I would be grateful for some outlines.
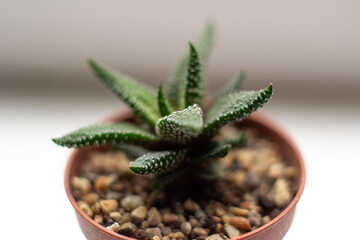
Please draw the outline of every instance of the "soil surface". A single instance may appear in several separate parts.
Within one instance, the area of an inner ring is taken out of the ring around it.
[[[275,218],[289,203],[296,192],[294,180],[297,173],[293,167],[286,164],[280,155],[275,144],[258,137],[255,131],[248,129],[246,133],[246,142],[244,146],[233,150],[224,158],[219,160],[225,169],[224,177],[216,180],[212,179],[206,180],[191,176],[181,179],[177,185],[172,185],[165,189],[151,190],[149,177],[133,174],[129,169],[129,163],[132,159],[119,151],[98,152],[94,151],[84,165],[80,176],[71,178],[73,194],[81,209],[96,222],[114,232],[138,239],[168,240],[175,239],[219,240],[233,238],[258,228]],[[231,127],[222,129],[221,136],[232,135],[239,130]]]

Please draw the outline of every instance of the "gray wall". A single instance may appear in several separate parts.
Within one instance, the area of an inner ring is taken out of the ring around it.
[[[277,0],[273,1],[207,0],[192,0],[174,1],[166,0],[136,1],[132,0],[96,1],[86,0],[68,1],[14,0],[8,1],[0,0],[0,82],[2,90],[27,91],[34,89],[43,89],[59,91],[68,88],[105,93],[104,89],[98,89],[98,84],[86,65],[86,58],[90,55],[103,62],[153,85],[166,78],[182,52],[187,50],[187,41],[195,38],[208,18],[215,20],[218,26],[218,37],[209,72],[209,88],[213,92],[240,68],[246,69],[248,73],[247,87],[256,88],[262,87],[273,81],[280,96],[316,96],[319,92],[327,95],[342,94],[347,98],[354,96],[360,91],[360,1],[345,0],[311,1],[295,1]]]

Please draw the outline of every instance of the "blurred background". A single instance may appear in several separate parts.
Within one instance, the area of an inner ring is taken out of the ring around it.
[[[56,232],[52,239],[84,239],[79,229],[71,206],[66,198],[62,183],[65,164],[70,152],[54,145],[50,139],[87,124],[92,123],[125,106],[95,78],[85,62],[89,56],[155,87],[162,81],[166,81],[178,59],[188,47],[187,41],[196,39],[207,20],[211,19],[217,23],[217,40],[208,71],[208,91],[211,96],[240,69],[247,70],[246,89],[264,88],[270,82],[274,83],[275,94],[271,102],[262,110],[284,127],[298,144],[307,164],[308,180],[305,192],[299,204],[294,223],[285,239],[303,239],[311,234],[309,238],[344,239],[354,237],[357,217],[360,212],[357,208],[360,197],[357,187],[360,182],[358,171],[360,167],[359,147],[360,121],[360,0],[295,1],[186,0],[180,1],[159,0],[141,1],[126,0],[110,1],[79,0],[75,1],[15,0],[10,1],[0,0],[0,147],[0,183],[1,195],[0,202],[4,209],[0,221],[2,228],[0,239],[20,239],[34,235],[39,239],[48,239],[48,234]]]

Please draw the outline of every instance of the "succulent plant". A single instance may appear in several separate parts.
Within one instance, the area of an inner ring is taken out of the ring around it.
[[[244,142],[245,136],[241,134],[230,139],[218,140],[216,137],[220,129],[226,125],[246,118],[254,111],[263,106],[272,97],[273,87],[271,83],[267,88],[257,91],[242,91],[242,85],[245,75],[242,71],[227,85],[207,109],[202,109],[203,104],[206,66],[213,43],[214,33],[214,24],[208,23],[200,38],[195,44],[189,43],[189,52],[181,59],[170,80],[166,96],[160,83],[157,93],[149,87],[145,86],[128,76],[116,72],[90,58],[88,63],[101,81],[131,107],[138,123],[124,122],[107,123],[97,124],[82,128],[59,138],[51,139],[57,144],[62,146],[79,148],[103,145],[113,145],[136,160],[130,162],[130,168],[134,173],[144,175],[153,174],[152,183],[154,187],[161,187],[175,180],[184,174],[191,172],[207,177],[221,176],[222,172],[215,160],[226,156],[233,147],[239,146]]]

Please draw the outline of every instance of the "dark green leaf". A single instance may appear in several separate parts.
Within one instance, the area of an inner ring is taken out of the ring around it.
[[[56,138],[52,139],[56,144],[63,146],[70,147],[74,147],[78,148],[91,146],[96,145],[100,145],[122,143],[141,143],[145,144],[154,143],[159,141],[158,137],[146,131],[141,129],[134,125],[129,123],[121,122],[123,123],[111,123],[97,124],[82,128],[66,135],[60,138]]]
[[[214,141],[209,143],[203,147],[199,149],[194,149],[194,150],[191,154],[192,159],[196,162],[203,161],[207,161],[216,159],[224,157],[228,154],[231,149],[231,145],[217,142]]]
[[[119,151],[123,152],[128,156],[131,158],[135,159],[149,152],[150,151],[142,147],[134,145],[128,144],[119,144],[121,145],[117,145],[116,147]]]
[[[173,110],[170,104],[164,95],[162,89],[162,85],[160,85],[158,91],[158,102],[159,110],[161,114],[162,117],[166,116],[172,113],[173,111]]]
[[[254,111],[263,106],[271,98],[273,91],[273,87],[271,83],[267,88],[259,91],[245,91],[233,93],[229,95],[223,97],[216,100],[208,112],[206,117],[206,121],[204,131],[205,134],[213,132],[226,125],[230,123],[235,121],[239,121],[247,117]]]
[[[133,172],[137,174],[146,175],[152,173],[161,173],[169,171],[175,168],[181,164],[184,160],[186,156],[187,150],[179,150],[177,151],[169,151],[151,152],[144,155],[140,157],[134,161],[130,162],[130,168]]]
[[[91,59],[89,59],[89,63],[92,68],[96,74],[105,84],[109,88],[121,98],[125,102],[131,107],[136,115],[154,127],[157,121],[160,117],[157,106],[157,97],[155,93],[150,89],[139,83],[133,79],[125,75],[116,72],[98,63]]]
[[[179,62],[169,82],[168,97],[170,101],[176,108],[181,110],[185,108],[186,104],[185,97],[186,97],[187,79],[189,60],[190,59],[189,54],[186,54]],[[208,59],[213,45],[214,37],[214,24],[208,23],[205,29],[198,40],[195,45],[198,50],[199,59],[201,70],[201,79],[205,79],[206,65]],[[203,87],[204,82],[202,80],[200,88],[205,89],[204,85]]]
[[[214,180],[222,178],[225,174],[225,170],[222,164],[218,162],[211,162],[211,164],[204,169],[205,170],[199,172],[198,175],[202,178],[206,180]]]
[[[164,140],[178,144],[186,144],[192,139],[200,134],[203,128],[202,111],[200,107],[195,104],[181,111],[174,112],[169,115],[162,118],[158,121],[156,129],[157,134]]]
[[[202,83],[203,79],[202,79],[199,60],[197,51],[195,47],[190,43],[189,42],[190,48],[190,59],[188,67],[187,84],[185,100],[186,102],[186,106],[190,106],[194,104],[198,104],[201,105],[202,100],[204,91],[203,86],[204,84]]]

